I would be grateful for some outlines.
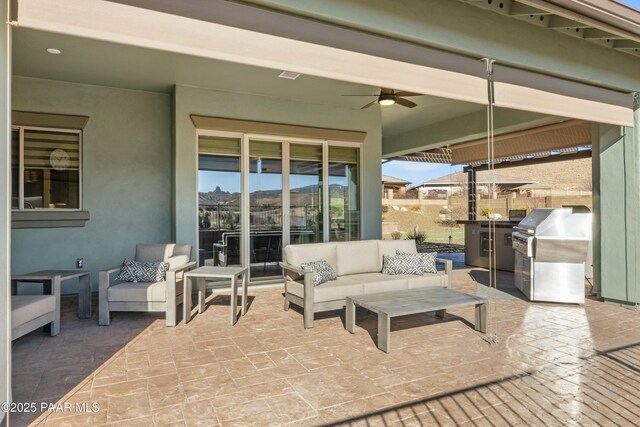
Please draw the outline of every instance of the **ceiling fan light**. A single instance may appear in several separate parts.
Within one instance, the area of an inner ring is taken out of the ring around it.
[[[379,105],[383,106],[387,106],[392,105],[396,103],[395,97],[393,95],[381,94],[379,97],[378,101]]]

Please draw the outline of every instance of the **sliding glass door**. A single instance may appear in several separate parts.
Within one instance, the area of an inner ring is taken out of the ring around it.
[[[199,233],[199,266],[210,265],[240,265],[242,244],[241,239],[241,211],[240,207],[241,191],[241,139],[209,136],[199,136],[198,183],[199,207],[198,211]]]
[[[360,182],[359,159],[359,147],[329,146],[329,191],[330,241],[341,241],[356,240],[360,238]]]
[[[290,232],[290,238],[289,243],[294,244],[324,242],[323,219],[323,168],[322,155],[323,149],[322,145],[296,144],[292,142],[289,146],[289,192],[290,214],[289,218]]]
[[[360,238],[360,147],[356,144],[343,144],[311,140],[305,141],[219,132],[199,135],[198,183],[199,265],[225,266],[243,265],[249,268],[251,281],[280,279],[282,274],[279,265],[284,247],[288,244],[300,244],[342,240],[356,240]]]
[[[264,141],[249,139],[249,239],[250,251],[249,255],[250,277],[255,278],[275,277],[281,275],[281,270],[278,264],[281,260],[283,236],[283,165],[282,153],[283,143],[276,141]]]

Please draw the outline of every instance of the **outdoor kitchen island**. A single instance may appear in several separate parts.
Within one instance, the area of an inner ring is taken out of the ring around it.
[[[458,220],[457,223],[465,226],[465,264],[471,266],[489,268],[489,220]],[[512,246],[512,233],[515,226],[518,225],[519,221],[495,221],[496,269],[506,271],[514,271],[514,250]]]

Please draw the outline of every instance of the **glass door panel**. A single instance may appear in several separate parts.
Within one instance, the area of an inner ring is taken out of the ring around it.
[[[281,277],[281,270],[278,264],[281,260],[283,224],[283,205],[282,142],[249,140],[249,222],[250,226],[249,237],[250,243],[249,254],[250,278]]]
[[[199,209],[199,265],[240,265],[241,244],[240,221],[241,213],[240,206],[241,184],[240,150],[241,142],[240,138],[227,138],[207,136],[199,136],[199,170],[198,175]]]
[[[290,156],[289,179],[290,195],[289,199],[290,207],[290,243],[294,244],[323,242],[323,220],[322,197],[323,185],[322,178],[323,174],[322,165],[322,145],[289,144]]]
[[[360,229],[359,160],[359,148],[355,147],[329,146],[329,193],[330,241],[344,241],[360,239]]]

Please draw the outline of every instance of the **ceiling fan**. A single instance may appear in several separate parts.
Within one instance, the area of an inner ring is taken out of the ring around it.
[[[417,104],[404,98],[404,97],[419,96],[423,94],[403,91],[396,91],[392,89],[385,88],[381,88],[379,94],[373,95],[341,95],[344,96],[372,96],[377,97],[377,99],[365,105],[360,109],[365,109],[377,104],[384,106],[392,105],[397,103],[398,104],[405,107],[410,108],[417,106]]]

